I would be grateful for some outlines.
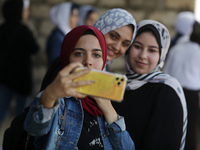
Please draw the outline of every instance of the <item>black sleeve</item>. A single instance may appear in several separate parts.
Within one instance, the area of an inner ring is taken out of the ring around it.
[[[23,40],[22,42],[26,53],[33,54],[34,54],[39,51],[39,47],[37,42],[34,36],[33,35],[32,31],[27,27],[24,25],[23,25],[21,29],[22,30],[21,35],[22,33]]]
[[[179,150],[183,132],[183,112],[182,105],[180,101],[180,99],[176,93],[172,88],[168,86],[164,86],[159,92],[159,94],[157,94],[155,103],[151,118],[150,117],[146,132],[144,136],[143,146],[142,150]]]

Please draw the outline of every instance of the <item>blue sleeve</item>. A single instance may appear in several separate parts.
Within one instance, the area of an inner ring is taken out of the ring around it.
[[[108,137],[110,140],[115,150],[135,150],[134,142],[133,141],[129,134],[126,130],[125,128],[125,124],[124,117],[120,116],[118,116],[119,120],[118,121],[113,123],[109,125],[107,122],[106,127],[106,131],[109,136]]]
[[[51,35],[48,40],[47,45],[47,50],[46,50],[48,58],[48,65],[50,65],[53,61],[53,60],[59,56],[60,56],[61,47],[64,37],[63,33],[62,35],[58,30],[55,30]]]
[[[43,108],[43,105],[39,105],[39,99],[41,95],[41,92],[34,100],[31,105],[28,113],[24,122],[24,128],[27,132],[33,136],[41,136],[46,135],[49,131],[50,130],[53,119],[53,118],[55,114],[58,109],[59,105],[59,101],[57,100],[55,103],[54,107],[51,109],[47,109]]]

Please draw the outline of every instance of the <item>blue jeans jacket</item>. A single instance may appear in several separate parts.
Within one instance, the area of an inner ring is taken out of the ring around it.
[[[34,100],[24,123],[25,130],[35,137],[35,141],[36,149],[54,150],[57,149],[64,150],[64,149],[68,150],[72,150],[76,149],[76,146],[78,142],[82,128],[83,122],[83,115],[84,117],[81,101],[75,98],[71,97],[63,99],[63,98],[57,100],[53,109],[46,109],[42,107],[44,106],[38,104],[39,97],[36,97]],[[133,142],[129,134],[125,129],[124,117],[119,117],[120,119],[116,122],[109,124],[105,121],[103,116],[97,117],[99,124],[105,150],[135,150]],[[67,108],[67,115],[64,133],[61,137],[58,133],[60,128],[59,123],[64,113],[65,102],[66,100]]]

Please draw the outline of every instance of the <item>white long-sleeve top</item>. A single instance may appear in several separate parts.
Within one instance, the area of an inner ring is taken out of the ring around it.
[[[183,88],[185,88],[191,90],[200,90],[200,48],[199,44],[189,41],[188,42],[180,43],[174,46],[170,51],[169,56],[163,70],[165,73],[169,74],[174,77],[179,81]]]

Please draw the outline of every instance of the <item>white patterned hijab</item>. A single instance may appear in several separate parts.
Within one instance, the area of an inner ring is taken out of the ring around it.
[[[127,70],[126,74],[128,78],[128,86],[132,87],[131,89],[135,88],[135,85],[130,84],[134,81],[140,80],[138,82],[142,81],[144,83],[154,80],[157,75],[158,74],[162,74],[160,70],[163,67],[165,58],[168,51],[169,46],[170,42],[170,36],[168,31],[166,27],[160,23],[156,21],[152,20],[142,20],[144,21],[140,21],[137,25],[137,33],[136,37],[142,32],[147,30],[151,30],[154,34],[154,35],[157,40],[159,46],[160,56],[159,62],[152,72],[145,74],[138,74],[133,71],[130,64],[128,59],[129,57],[129,53],[130,49],[126,52],[125,57],[125,59]],[[169,77],[166,75],[165,75],[165,76]]]
[[[136,33],[136,22],[134,18],[130,13],[123,9],[119,8],[113,8],[115,9],[111,9],[106,12],[97,20],[93,26],[100,30],[104,35],[109,32],[116,29],[126,25],[132,25],[134,28],[134,30],[131,43],[132,43],[135,37]]]
[[[147,83],[160,83],[165,84],[173,88],[176,92],[180,99],[183,109],[183,121],[184,123],[182,141],[180,148],[180,150],[184,150],[185,139],[186,129],[185,131],[187,124],[187,110],[185,98],[182,88],[179,82],[174,78],[168,75],[161,72],[160,70],[164,64],[164,61],[169,47],[170,41],[170,35],[166,27],[160,23],[156,21],[152,20],[143,20],[138,23],[137,33],[141,33],[143,29],[144,33],[146,29],[151,30],[154,34],[157,40],[159,46],[160,52],[160,59],[157,66],[156,67],[152,72],[145,74],[138,74],[133,71],[129,63],[128,57],[130,49],[129,49],[125,55],[125,59],[127,70],[126,75],[128,79],[127,87],[126,90],[134,90],[139,88],[143,85]]]
[[[70,23],[71,10],[72,4],[71,2],[65,2],[58,4],[54,6],[50,9],[50,18],[53,24],[57,26],[64,34],[66,34],[71,30]]]

